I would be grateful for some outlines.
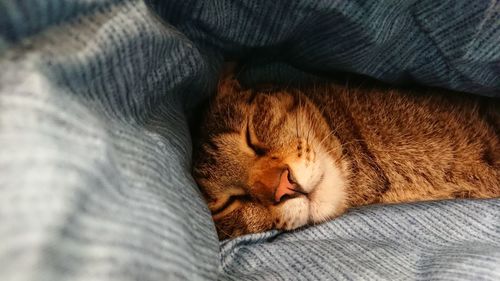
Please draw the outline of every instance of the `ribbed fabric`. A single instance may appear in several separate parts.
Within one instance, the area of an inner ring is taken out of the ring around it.
[[[319,1],[308,0],[290,1],[286,0],[268,1],[251,0],[239,1],[226,0],[212,1],[171,1],[149,0],[155,5],[164,6],[163,2],[169,2],[168,9],[160,9],[162,16],[168,20],[173,19],[172,23],[200,46],[209,46],[223,50],[227,55],[245,57],[249,51],[260,52],[259,56],[267,56],[269,61],[286,62],[307,70],[330,74],[339,70],[359,73],[390,82],[413,82],[492,96],[500,96],[500,2],[481,0],[474,1],[462,0],[435,1],[431,0],[375,1],[354,0],[350,1],[323,0]],[[190,2],[194,10],[180,9]]]
[[[190,94],[199,95],[208,87],[198,73],[209,72],[199,60],[200,54],[187,39],[161,21],[140,1],[123,1],[115,5],[98,4],[94,12],[48,28],[27,39],[15,42],[2,55],[0,63],[0,219],[0,281],[19,280],[208,280],[216,278],[218,263],[218,241],[210,215],[189,173],[191,152],[188,129],[183,110],[184,102]],[[24,5],[34,14],[38,5],[12,0],[12,5]],[[39,16],[56,16],[41,10]],[[27,18],[28,27],[38,20]]]
[[[305,72],[353,71],[391,82],[416,82],[492,96],[500,96],[500,5],[498,1],[367,1],[301,0],[297,1],[105,0],[0,0],[0,222],[0,280],[302,280],[350,280],[397,279],[498,280],[500,259],[500,200],[460,201],[362,208],[328,223],[285,234],[276,231],[243,237],[219,244],[210,215],[190,175],[191,148],[186,119],[193,109],[214,87],[223,57],[252,57],[240,77],[251,84],[263,79],[291,80],[316,79]]]
[[[223,242],[221,249],[221,268],[224,273],[219,280],[500,280],[500,200],[464,201],[430,202],[424,203],[388,206],[374,206],[356,209],[337,219],[324,224],[289,233],[268,232],[263,234],[247,236]]]

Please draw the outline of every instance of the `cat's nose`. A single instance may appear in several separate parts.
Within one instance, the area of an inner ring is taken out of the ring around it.
[[[296,183],[291,180],[291,176],[290,171],[289,169],[286,169],[281,173],[278,187],[276,188],[275,195],[275,202],[278,203],[287,199],[288,198],[292,198],[301,193],[303,193],[298,190],[300,188],[297,183]]]

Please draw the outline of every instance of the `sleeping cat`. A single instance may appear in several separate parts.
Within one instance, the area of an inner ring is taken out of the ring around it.
[[[439,90],[421,90],[397,89],[375,83],[352,85],[336,83],[304,89],[257,90],[243,90],[234,79],[221,80],[217,95],[211,100],[203,121],[195,147],[193,174],[211,210],[220,239],[273,229],[290,230],[306,225],[320,223],[339,216],[351,207],[379,203],[391,203],[458,198],[485,198],[500,197],[500,100]]]

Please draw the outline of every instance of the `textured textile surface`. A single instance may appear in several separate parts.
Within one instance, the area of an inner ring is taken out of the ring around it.
[[[338,220],[299,231],[280,234],[273,232],[245,237],[223,242],[221,264],[224,275],[222,280],[412,280],[498,280],[500,276],[500,202],[496,200],[483,201],[437,202],[391,206],[369,207],[352,211]]]
[[[337,71],[352,71],[395,83],[414,82],[491,96],[500,96],[500,2],[480,0],[429,1],[369,1],[301,0],[295,1],[106,0],[0,0],[0,241],[0,280],[350,280],[396,279],[500,280],[500,200],[432,202],[392,206],[373,206],[355,210],[334,221],[290,233],[266,232],[219,243],[208,211],[189,173],[191,152],[187,118],[195,106],[213,90],[223,58],[249,58],[249,63],[241,75],[249,84],[265,80],[300,80],[305,72],[331,76]]]

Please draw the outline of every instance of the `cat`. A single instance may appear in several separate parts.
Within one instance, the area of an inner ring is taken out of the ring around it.
[[[260,232],[272,229],[291,230],[308,225],[321,223],[342,215],[347,209],[364,205],[461,198],[500,198],[500,100],[437,89],[411,89],[364,81],[355,85],[336,82],[304,88],[287,88],[267,90],[243,89],[234,78],[226,78],[219,83],[217,94],[210,101],[195,140],[193,162],[193,175],[208,204],[220,239],[232,238],[244,234]]]

